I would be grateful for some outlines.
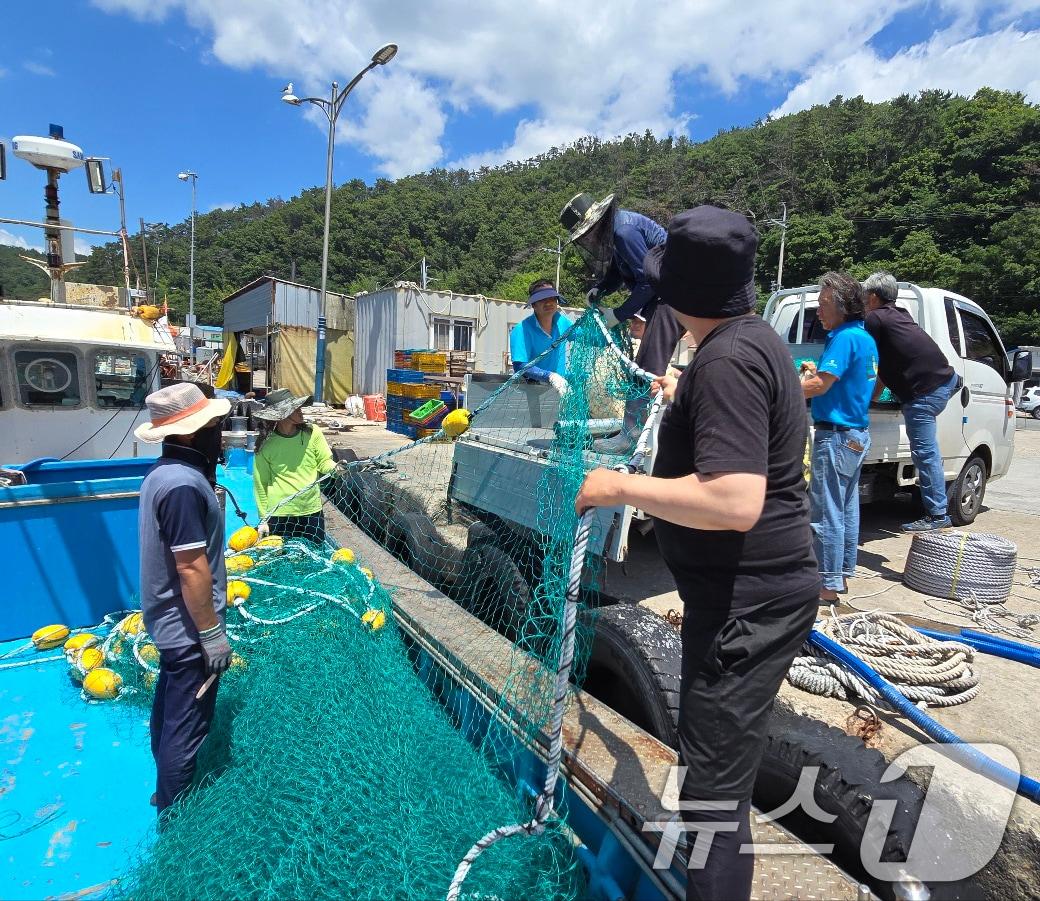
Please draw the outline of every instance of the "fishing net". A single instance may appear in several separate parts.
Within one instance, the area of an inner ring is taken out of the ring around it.
[[[586,472],[595,466],[640,465],[650,428],[613,455],[600,454],[596,436],[618,431],[628,409],[650,410],[648,380],[611,343],[596,314],[586,313],[567,334],[569,386],[562,396],[521,376],[473,378],[465,412],[448,413],[430,436],[378,457],[348,464],[319,480],[321,518],[302,492],[271,505],[268,535],[228,554],[228,626],[236,661],[219,683],[216,723],[199,762],[196,788],[170,808],[157,841],[119,885],[119,894],[144,898],[435,898],[578,898],[586,889],[565,818],[564,783],[554,781],[559,767],[559,731],[568,687],[580,684],[593,626],[589,609],[603,562],[617,540],[620,512],[608,509],[578,518],[574,501]],[[154,674],[149,639],[124,629],[109,645],[109,666],[118,670],[129,693],[146,700]],[[376,544],[406,564],[419,578],[407,583],[380,573]],[[544,766],[530,770],[530,749],[538,749]]]

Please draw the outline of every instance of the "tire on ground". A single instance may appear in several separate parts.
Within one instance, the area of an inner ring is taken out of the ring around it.
[[[585,690],[669,746],[676,747],[680,681],[681,641],[677,632],[660,616],[644,608],[630,604],[618,604],[586,612],[585,621],[594,630],[584,683]]]

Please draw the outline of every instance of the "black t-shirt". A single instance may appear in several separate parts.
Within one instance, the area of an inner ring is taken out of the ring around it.
[[[788,348],[760,317],[744,316],[720,324],[703,340],[687,370],[680,376],[674,400],[661,421],[653,475],[670,479],[695,473],[742,472],[767,476],[765,502],[759,522],[747,533],[693,529],[655,519],[655,530],[663,558],[674,576],[684,603],[723,605],[738,609],[804,594],[814,596],[820,586],[812,544],[807,490],[802,469],[809,425],[805,402]]]
[[[905,402],[932,392],[949,382],[955,373],[946,356],[936,343],[913,319],[910,313],[891,302],[865,315],[865,327],[878,344],[879,378],[900,400]]]

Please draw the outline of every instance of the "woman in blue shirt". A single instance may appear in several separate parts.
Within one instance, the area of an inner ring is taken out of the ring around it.
[[[559,304],[562,299],[550,280],[537,280],[530,286],[528,304],[533,310],[532,314],[512,328],[510,335],[510,355],[514,372],[523,371],[525,378],[536,382],[549,383],[561,396],[567,389],[567,363],[565,342],[561,342],[535,365],[531,364],[573,324],[571,319],[559,310]]]

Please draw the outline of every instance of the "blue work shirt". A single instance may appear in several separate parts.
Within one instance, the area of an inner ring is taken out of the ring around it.
[[[571,319],[558,310],[554,315],[550,334],[545,334],[534,313],[514,326],[510,333],[510,356],[514,371],[518,371],[537,358],[573,324]],[[535,365],[525,369],[525,375],[530,379],[541,382],[547,382],[550,371],[566,377],[567,373],[566,342],[562,342]]]
[[[643,261],[650,248],[666,243],[667,231],[654,220],[629,210],[617,209],[613,223],[614,250],[611,267],[603,281],[597,286],[603,293],[610,294],[623,284],[629,288],[630,295],[614,312],[619,321],[623,321],[642,311],[656,301],[656,292],[650,284],[643,270]]]
[[[869,419],[869,406],[878,374],[878,353],[875,341],[865,329],[863,321],[858,320],[844,323],[829,333],[817,370],[820,373],[830,373],[837,378],[826,393],[812,398],[811,405],[813,420],[854,428],[867,428]]]

